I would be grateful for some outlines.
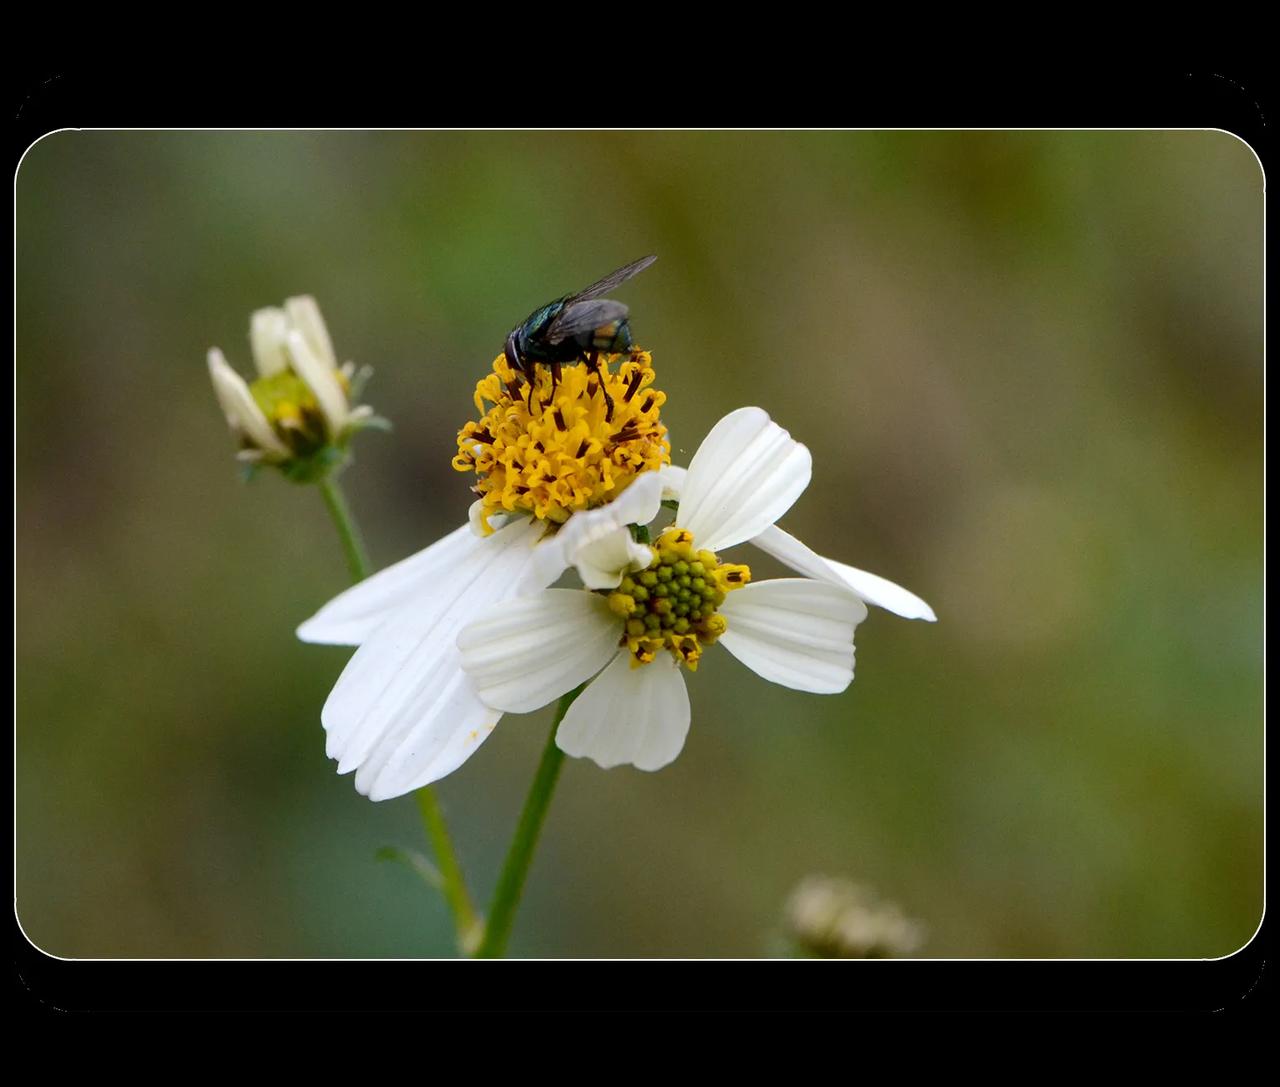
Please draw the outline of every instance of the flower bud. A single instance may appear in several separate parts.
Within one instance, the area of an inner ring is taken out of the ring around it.
[[[355,367],[351,362],[339,367],[327,328],[313,297],[303,296],[287,299],[284,308],[260,308],[251,316],[249,341],[258,376],[249,384],[229,365],[218,347],[208,351],[208,365],[215,393],[228,425],[241,444],[237,457],[252,467],[267,465],[279,467],[287,477],[301,483],[320,480],[345,460],[347,446],[353,434],[367,426],[388,426],[366,406],[353,407]]]

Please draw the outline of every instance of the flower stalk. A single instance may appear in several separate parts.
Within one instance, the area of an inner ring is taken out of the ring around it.
[[[429,785],[417,790],[416,798],[427,836],[431,843],[439,866],[440,889],[452,913],[459,947],[464,954],[471,954],[479,943],[482,925],[475,912],[439,802]],[[363,581],[370,574],[370,565],[360,532],[341,488],[332,474],[321,479],[318,485],[343,546],[353,582]]]
[[[460,951],[467,955],[473,954],[479,944],[483,931],[483,923],[476,913],[467,889],[464,877],[450,838],[441,807],[433,789],[429,785],[418,789],[415,795],[426,832],[437,858],[441,879],[441,889],[453,916]]]
[[[494,894],[483,938],[475,954],[475,958],[501,958],[505,953],[511,930],[539,835],[566,755],[556,744],[556,735],[565,713],[586,685],[581,685],[566,694],[560,699],[544,749]]]
[[[370,565],[361,535],[339,484],[332,474],[320,480],[319,489],[341,540],[353,583],[358,583],[369,576]]]

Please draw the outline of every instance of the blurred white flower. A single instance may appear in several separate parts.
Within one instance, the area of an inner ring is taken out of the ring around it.
[[[352,407],[354,364],[338,365],[329,334],[314,299],[304,296],[287,299],[284,308],[264,308],[251,315],[250,344],[258,375],[250,385],[231,367],[218,347],[208,351],[208,365],[214,390],[229,427],[241,443],[237,458],[251,465],[279,466],[289,477],[306,483],[321,477],[341,462],[346,444],[353,433],[369,425],[385,425],[368,406]]]
[[[847,879],[814,875],[807,877],[794,890],[786,906],[787,932],[805,955],[823,958],[877,958],[910,956],[924,943],[925,925],[906,916],[897,904],[883,899],[870,889]]]

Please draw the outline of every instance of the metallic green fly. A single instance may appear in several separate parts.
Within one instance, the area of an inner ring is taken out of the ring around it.
[[[560,298],[537,309],[507,336],[503,350],[510,368],[523,374],[529,383],[529,403],[531,412],[533,385],[537,364],[544,364],[552,370],[552,390],[559,382],[561,364],[582,359],[599,375],[599,353],[610,354],[629,350],[632,345],[627,305],[601,296],[649,267],[658,258],[651,254],[621,268],[577,293]],[[606,403],[606,418],[612,419],[613,403],[601,381]]]

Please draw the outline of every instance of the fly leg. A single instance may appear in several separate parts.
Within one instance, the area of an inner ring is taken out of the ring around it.
[[[551,395],[553,402],[555,393],[561,378],[561,362],[553,362],[551,365],[552,378]]]
[[[605,417],[607,422],[611,422],[614,410],[614,401],[606,389],[604,377],[599,364],[599,352],[592,351],[588,357],[588,367],[595,375],[598,381],[600,389],[605,401],[606,409]]]

